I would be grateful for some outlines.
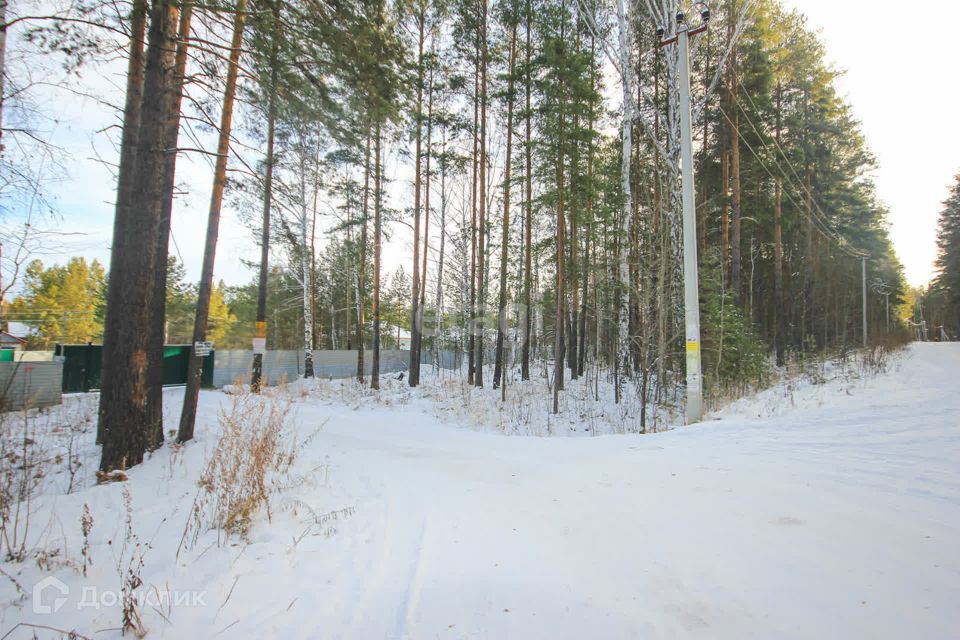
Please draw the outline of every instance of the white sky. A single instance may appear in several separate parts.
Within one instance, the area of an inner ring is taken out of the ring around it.
[[[831,63],[847,72],[839,81],[840,91],[852,105],[856,116],[862,121],[865,136],[880,165],[875,177],[880,197],[891,209],[892,238],[911,285],[925,284],[932,278],[937,218],[954,177],[960,170],[960,85],[958,81],[960,2],[944,0],[910,6],[898,0],[877,0],[870,2],[847,0],[784,0],[784,4],[807,14],[811,28],[820,29]]]

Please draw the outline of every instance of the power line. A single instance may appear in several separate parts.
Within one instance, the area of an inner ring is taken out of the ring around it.
[[[791,170],[799,182],[799,186],[795,185],[786,174],[778,161],[774,160],[784,179],[793,187],[806,194],[812,206],[805,208],[799,208],[804,217],[815,217],[820,224],[821,232],[829,235],[836,241],[839,247],[854,257],[865,257],[869,254],[858,249],[838,231],[832,227],[828,216],[816,201],[810,191],[805,185],[786,156],[781,146],[773,139]],[[764,142],[764,137],[749,116],[741,103],[735,99],[737,105],[765,148],[769,148],[768,143]]]
[[[828,226],[824,228],[825,223],[815,216],[805,215],[808,220],[827,240],[833,240],[842,251],[855,258],[861,258],[866,255],[850,247],[849,243],[843,236],[835,233]],[[777,180],[777,178],[743,134],[734,124],[729,115],[721,106],[717,108],[731,126],[737,130],[739,137],[760,165],[772,179]],[[783,193],[802,214],[806,210],[794,198],[786,188]],[[795,187],[783,171],[782,167],[777,162],[777,167],[792,188]]]
[[[868,337],[867,296],[867,263],[868,254],[846,247],[846,240],[840,233],[835,236],[838,244],[838,248],[855,258],[861,261],[862,295],[862,326],[863,346],[867,347]],[[767,173],[776,180],[772,173],[743,135],[739,127],[734,126],[729,116],[723,108],[719,107],[720,111],[733,128],[737,131],[738,136],[744,143]],[[748,115],[744,112],[745,117],[757,133],[761,143],[763,143],[763,137],[752,122]],[[783,191],[799,210],[803,211],[792,197],[788,191]],[[777,167],[787,180],[792,183],[784,173],[782,167],[774,156]],[[816,216],[808,215],[807,219],[812,222],[817,220]],[[743,106],[735,99],[740,109],[744,111]],[[818,227],[821,233],[825,233],[824,229]],[[812,195],[808,193],[812,203]],[[812,214],[812,208],[807,212]],[[833,231],[828,226],[827,231]]]
[[[797,178],[798,190],[806,194],[812,206],[809,210],[810,215],[820,214],[820,221],[830,232],[840,245],[850,249],[849,253],[858,257],[869,257],[868,253],[859,249],[845,238],[840,232],[832,228],[829,218],[802,179],[780,143],[773,136],[772,141],[792,173]],[[763,145],[768,148],[769,144],[764,141],[764,136],[750,117],[741,102],[733,95],[734,101],[737,105]],[[743,89],[743,93],[757,112],[757,116],[766,129],[770,129],[763,120],[759,113],[759,109],[740,79],[738,79],[739,86]],[[789,177],[785,174],[777,161],[778,166],[784,178],[790,181]]]
[[[760,165],[767,173],[770,177],[776,180],[777,178],[760,157],[751,144],[746,139],[738,129],[739,137]],[[798,210],[802,210],[802,208],[793,197],[789,191],[785,190],[782,192],[794,205]],[[733,127],[733,121],[722,107],[718,107],[721,113],[730,125]],[[811,220],[811,221],[820,233],[825,236],[827,240],[832,240],[831,236],[827,233]]]

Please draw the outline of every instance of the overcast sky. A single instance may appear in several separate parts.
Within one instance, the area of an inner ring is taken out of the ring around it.
[[[785,4],[808,15],[810,26],[821,30],[830,60],[846,73],[838,83],[862,123],[865,136],[880,165],[875,177],[880,197],[891,209],[892,236],[910,284],[926,284],[933,275],[937,218],[955,176],[960,170],[960,86],[958,82],[960,3],[953,0],[918,3],[908,10],[907,3],[882,0],[871,2],[848,0],[785,0]]]

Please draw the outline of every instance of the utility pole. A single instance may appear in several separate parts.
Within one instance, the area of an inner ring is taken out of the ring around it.
[[[861,258],[862,272],[862,324],[863,346],[867,348],[868,338],[867,311],[867,297],[866,262],[867,260],[865,256]]]
[[[889,334],[890,330],[889,298],[892,291],[891,286],[883,280],[877,277],[873,284],[873,290],[878,294],[884,296],[885,300],[885,310],[886,322],[885,320],[886,333]]]
[[[697,240],[696,227],[696,212],[693,167],[690,80],[689,37],[707,30],[710,14],[706,5],[701,4],[700,14],[702,22],[701,26],[691,30],[682,11],[677,12],[677,36],[661,43],[665,45],[676,41],[679,48],[679,99],[683,227],[683,264],[686,352],[686,381],[687,403],[686,412],[687,424],[699,423],[703,414],[703,381],[702,383]]]
[[[889,333],[890,329],[890,325],[889,302],[889,292],[884,294],[885,300],[885,306],[886,328],[886,332]]]
[[[923,295],[922,291],[918,298],[919,316],[919,321],[916,325],[918,333],[918,340],[922,342],[926,342],[926,336],[923,303]]]

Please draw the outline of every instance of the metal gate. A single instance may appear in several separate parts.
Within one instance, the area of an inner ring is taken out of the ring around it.
[[[55,358],[63,363],[62,392],[67,393],[87,392],[100,389],[102,362],[102,346],[90,343],[77,345],[56,345]],[[186,381],[191,345],[165,345],[163,355],[163,386],[184,385]],[[206,388],[213,388],[214,354],[212,350],[202,361],[201,387]]]

